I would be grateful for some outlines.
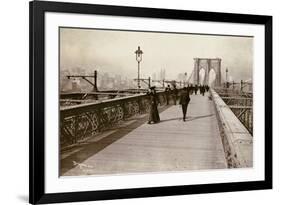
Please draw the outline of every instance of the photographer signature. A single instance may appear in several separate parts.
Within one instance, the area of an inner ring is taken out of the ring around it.
[[[78,168],[80,169],[89,168],[93,168],[93,166],[81,163],[79,163],[75,161],[73,161],[73,165],[76,166],[80,167]]]

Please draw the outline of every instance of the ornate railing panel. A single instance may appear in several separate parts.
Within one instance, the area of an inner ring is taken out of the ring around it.
[[[124,120],[133,116],[146,113],[149,111],[150,105],[148,97],[146,94],[140,94],[140,95],[107,100],[106,101],[86,104],[77,105],[66,107],[61,107],[60,112],[60,143],[61,147],[63,147],[74,144],[86,138],[93,136],[102,131],[107,129]],[[165,105],[166,101],[164,92],[157,93],[161,105]]]

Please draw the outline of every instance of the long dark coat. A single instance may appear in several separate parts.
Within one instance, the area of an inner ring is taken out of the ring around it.
[[[148,121],[151,122],[153,121],[155,123],[159,122],[160,120],[159,114],[157,106],[159,102],[157,95],[153,93],[149,93],[150,108],[149,113],[149,117]]]
[[[187,89],[188,90],[183,90],[180,95],[180,100],[179,104],[184,105],[188,105],[189,101],[190,101],[189,90]]]
[[[180,97],[180,101],[179,103],[181,104],[183,113],[183,120],[185,121],[187,111],[187,107],[190,101],[189,92],[190,92],[189,89],[185,89],[181,92]]]

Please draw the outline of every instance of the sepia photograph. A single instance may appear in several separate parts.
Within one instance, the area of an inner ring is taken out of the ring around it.
[[[272,16],[235,13],[110,5],[58,2],[34,1],[30,3],[29,54],[30,67],[29,74],[30,79],[29,164],[29,189],[30,203],[45,203],[72,202],[182,195],[272,189],[272,23]]]
[[[59,176],[112,175],[123,174],[204,171],[219,169],[253,168],[253,145],[254,141],[253,132],[253,48],[254,36],[247,36],[227,35],[200,33],[183,33],[86,28],[60,27],[59,32],[59,166]]]

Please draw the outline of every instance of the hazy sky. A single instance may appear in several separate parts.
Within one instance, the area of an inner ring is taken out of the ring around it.
[[[141,77],[145,77],[152,76],[153,73],[159,73],[161,69],[166,69],[166,79],[176,79],[178,74],[186,72],[191,73],[194,66],[194,62],[193,58],[222,58],[222,76],[225,77],[225,68],[229,68],[229,74],[234,80],[247,79],[252,78],[253,58],[252,60],[253,50],[253,38],[247,37],[214,36],[208,35],[181,34],[119,31],[84,29],[79,29],[61,28],[60,33],[60,39],[61,57],[60,55],[61,68],[65,70],[79,67],[87,69],[90,73],[95,69],[102,72],[106,72],[114,74],[120,74],[129,78],[137,78],[137,64],[134,53],[139,45],[144,53],[141,65]]]

